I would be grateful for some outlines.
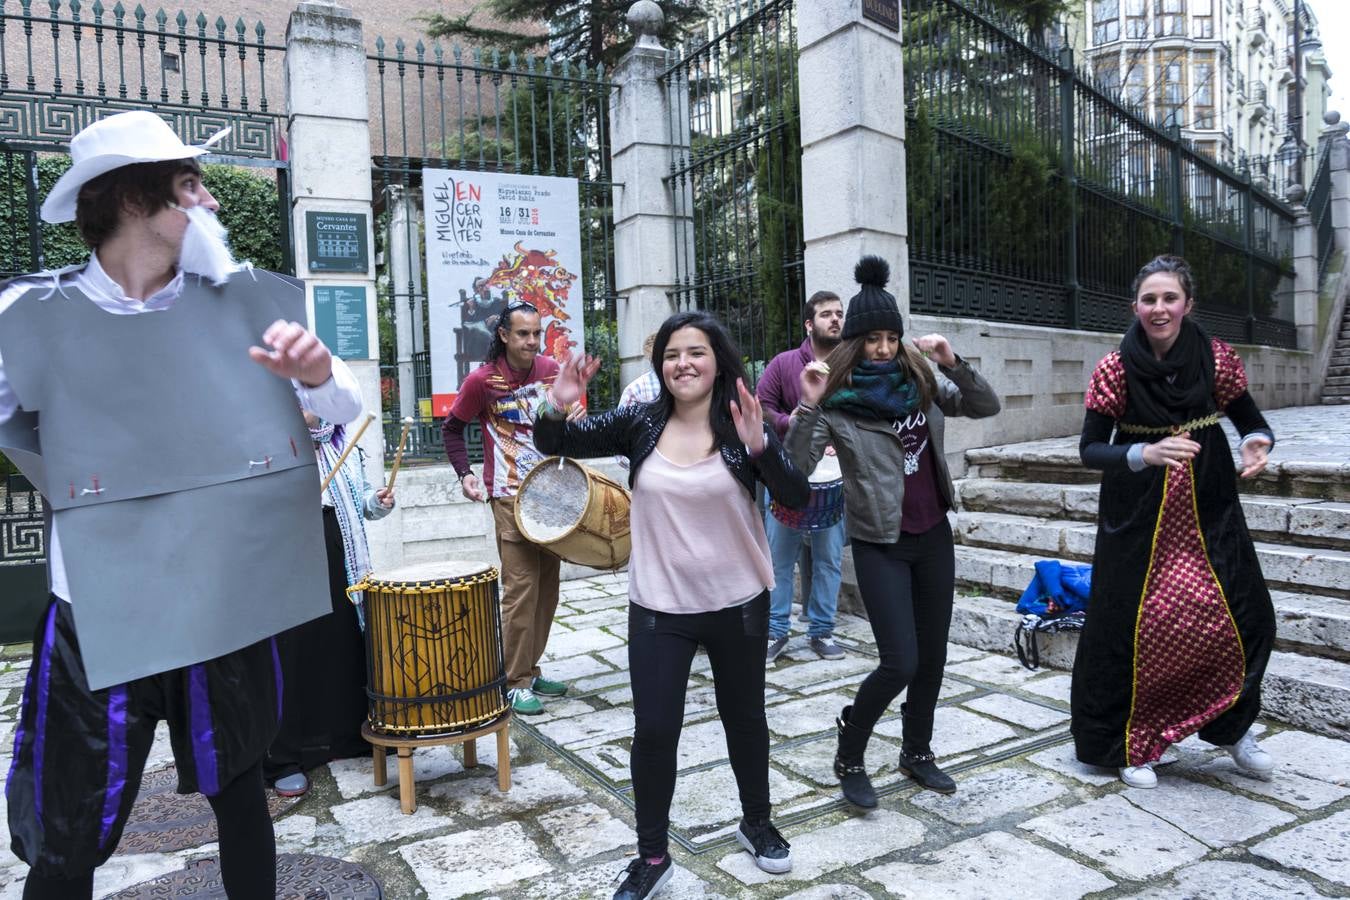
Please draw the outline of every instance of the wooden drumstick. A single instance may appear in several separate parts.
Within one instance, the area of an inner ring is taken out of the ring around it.
[[[401,458],[404,450],[406,440],[411,427],[415,421],[413,417],[410,416],[403,419],[403,425],[400,440],[390,474],[386,487],[387,491],[392,491],[394,486],[401,462]]]
[[[357,445],[361,437],[368,426],[376,417],[374,413],[367,413],[366,417],[352,438],[347,442],[347,446],[339,457],[335,465],[321,485],[321,495],[327,490],[333,478],[341,468],[348,456]]]

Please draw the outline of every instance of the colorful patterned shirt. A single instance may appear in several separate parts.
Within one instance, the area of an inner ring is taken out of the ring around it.
[[[535,360],[529,372],[522,373],[509,368],[504,357],[475,369],[462,383],[450,413],[454,418],[466,423],[478,420],[482,429],[484,449],[483,482],[490,498],[515,497],[524,478],[543,457],[534,446],[533,429],[538,407],[560,370],[556,361],[541,354]]]

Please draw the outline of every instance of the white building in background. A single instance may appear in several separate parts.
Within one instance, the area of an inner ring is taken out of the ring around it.
[[[1250,165],[1254,178],[1275,187],[1292,182],[1310,183],[1316,154],[1308,154],[1302,174],[1288,160],[1297,157],[1298,140],[1315,151],[1329,92],[1330,69],[1323,53],[1317,20],[1309,0],[1302,2],[1302,43],[1303,114],[1300,122],[1295,95],[1294,0],[1083,0],[1082,14],[1070,25],[1070,40],[1076,56],[1104,87],[1161,124],[1176,124],[1199,151],[1229,165]]]

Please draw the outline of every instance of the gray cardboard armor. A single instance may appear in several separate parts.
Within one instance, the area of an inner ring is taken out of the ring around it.
[[[0,315],[0,360],[24,411],[0,430],[0,445],[20,450],[15,461],[46,496],[59,534],[88,681],[96,689],[223,655],[325,613],[331,609],[314,453],[291,384],[254,363],[246,352],[276,318],[303,321],[303,290],[291,280],[262,271],[238,273],[221,289],[190,277],[175,305],[166,310],[122,317],[105,312],[77,291],[29,291]],[[41,465],[33,467],[33,414]]]

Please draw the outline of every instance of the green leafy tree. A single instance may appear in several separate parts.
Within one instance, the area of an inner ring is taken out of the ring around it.
[[[453,38],[517,53],[548,53],[556,58],[611,67],[632,47],[634,39],[628,30],[626,15],[632,0],[483,0],[463,15],[451,16],[435,13],[423,17],[427,34],[435,38]],[[705,18],[704,3],[689,0],[662,0],[665,23],[660,38],[671,47],[696,23]],[[495,25],[484,22],[488,18],[502,24]]]

